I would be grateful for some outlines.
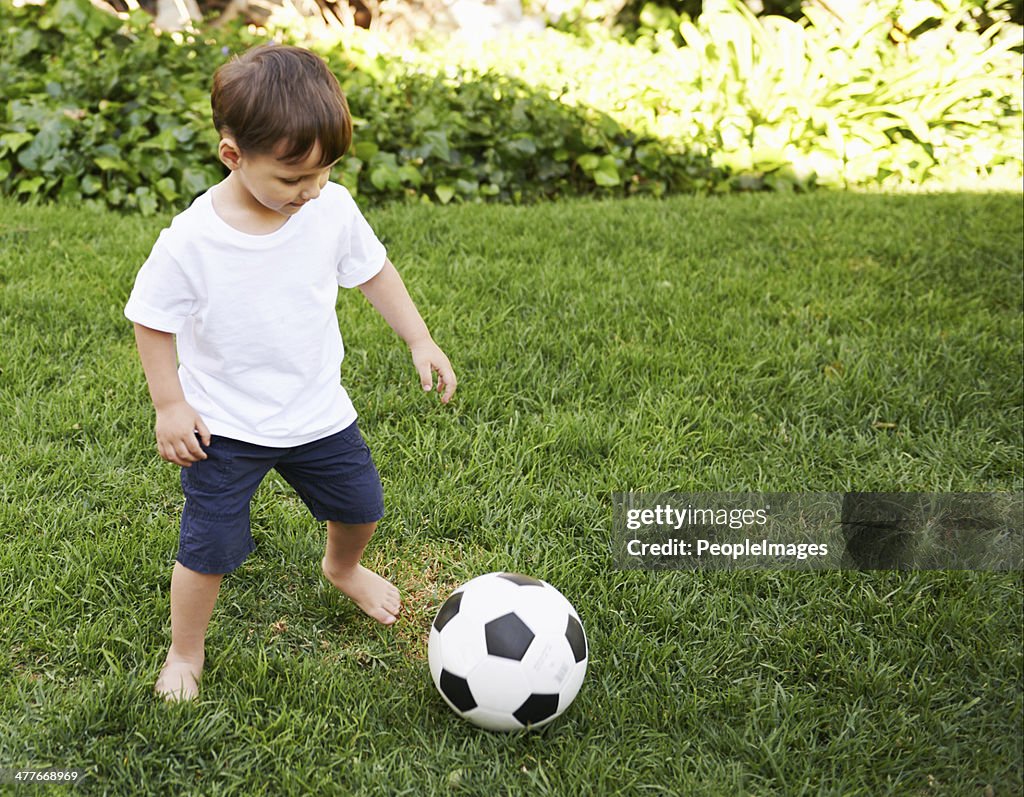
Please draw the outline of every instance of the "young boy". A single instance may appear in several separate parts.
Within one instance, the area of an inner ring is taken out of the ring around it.
[[[222,66],[215,74],[211,100],[214,123],[220,135],[219,156],[230,175],[198,198],[163,231],[138,275],[124,314],[134,323],[138,349],[156,412],[156,439],[161,457],[180,466],[185,498],[177,559],[171,578],[171,646],[154,690],[170,701],[195,698],[203,668],[205,635],[223,575],[237,568],[254,548],[249,525],[250,499],[268,470],[277,468],[318,520],[327,522],[327,543],[321,566],[326,577],[366,613],[383,624],[395,623],[401,607],[397,588],[359,562],[383,512],[382,489],[375,465],[356,423],[356,412],[339,378],[344,349],[335,309],[338,287],[357,287],[408,345],[424,391],[431,390],[434,371],[442,403],[450,401],[457,379],[444,352],[435,344],[384,249],[343,187],[327,181],[332,165],[343,156],[351,141],[351,118],[340,85],[320,58],[300,48],[265,44]]]

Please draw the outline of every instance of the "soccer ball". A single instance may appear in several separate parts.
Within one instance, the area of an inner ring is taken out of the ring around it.
[[[578,693],[586,672],[588,653],[586,637],[578,615],[567,599],[555,588],[541,580],[519,574],[499,572],[478,576],[457,589],[441,606],[433,622],[428,642],[428,658],[432,679],[444,699],[457,714],[483,728],[500,732],[544,726],[565,711]]]

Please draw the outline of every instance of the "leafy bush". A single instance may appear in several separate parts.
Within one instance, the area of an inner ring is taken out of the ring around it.
[[[670,150],[684,148],[711,155],[715,164],[733,174],[732,188],[799,187],[814,185],[903,187],[978,183],[996,175],[1005,182],[1022,176],[1021,27],[1003,21],[978,34],[969,3],[950,12],[927,0],[899,9],[896,0],[882,0],[861,7],[861,16],[841,24],[821,8],[806,6],[807,21],[800,24],[778,16],[756,17],[737,0],[709,0],[696,23],[681,17],[680,34],[688,44],[678,48],[670,35],[644,49],[594,32],[585,49],[577,38],[550,30],[533,41],[446,53],[447,57],[483,70],[501,69],[533,85],[545,85],[562,93],[563,102],[604,111],[628,129],[656,137]],[[894,20],[917,35],[893,43]]]
[[[7,102],[0,117],[0,183],[5,193],[28,196],[95,199],[110,206],[152,213],[159,207],[179,204],[217,179],[221,169],[211,157],[213,136],[209,119],[208,77],[224,57],[220,49],[203,43],[152,35],[145,26],[150,18],[141,12],[127,24],[90,6],[86,0],[57,0],[50,5],[14,8],[5,0],[0,7],[0,48],[4,55],[0,67],[0,88]]]
[[[712,8],[708,3],[697,25],[684,21],[681,29],[688,46],[678,50],[679,67],[697,78],[701,101],[689,116],[694,135],[719,153],[718,162],[740,173],[787,173],[802,181],[812,178],[827,185],[919,185],[932,181],[951,183],[974,181],[997,170],[1019,177],[1022,172],[1021,61],[1015,50],[1022,42],[1020,26],[994,26],[983,35],[959,30],[956,16],[900,46],[892,46],[890,18],[896,4],[878,3],[859,7],[861,17],[842,25],[824,9],[809,6],[803,10],[810,23],[801,26],[781,17],[756,18],[735,0],[717,0]]]
[[[0,68],[0,85],[7,100],[0,122],[0,187],[5,193],[46,198],[78,198],[148,214],[181,204],[222,176],[209,117],[208,89],[213,71],[233,52],[244,50],[261,39],[245,31],[207,36],[155,35],[147,28],[148,17],[136,14],[125,22],[93,9],[87,0],[57,0],[50,5],[17,7],[0,0],[4,59]],[[399,58],[378,57],[357,46],[324,52],[347,92],[355,120],[355,150],[341,164],[335,177],[357,193],[387,198],[425,197],[447,203],[455,198],[515,201],[587,193],[661,193],[707,189],[718,174],[707,158],[667,152],[656,139],[633,134],[602,113],[569,107],[513,78],[465,71],[432,74],[411,67]],[[620,170],[632,175],[627,186],[620,177]]]
[[[671,150],[652,135],[629,130],[605,113],[565,104],[545,90],[496,72],[410,63],[397,58],[371,57],[357,47],[321,51],[342,80],[354,116],[355,144],[353,155],[342,165],[342,182],[359,192],[390,195],[427,195],[446,204],[454,198],[517,201],[592,193],[601,194],[690,192],[709,189],[725,175],[711,166],[709,157],[688,155],[682,146]]]
[[[756,18],[735,0],[713,0],[695,24],[683,17],[679,27],[687,47],[661,37],[654,48],[599,36],[589,40],[550,30],[533,39],[488,43],[486,49],[456,46],[391,53],[369,34],[347,34],[346,42],[315,43],[343,83],[355,118],[355,149],[340,165],[335,177],[357,193],[378,198],[416,198],[432,201],[521,201],[578,194],[623,195],[845,185],[927,185],[1022,173],[1020,26],[997,24],[983,34],[959,28],[954,17],[895,47],[889,39],[892,8],[871,4],[854,28],[841,28],[810,6],[804,25],[778,17]],[[229,56],[267,38],[245,30],[189,35],[155,35],[142,12],[123,20],[94,9],[87,0],[53,0],[49,4],[19,6],[0,0],[0,90],[0,192],[22,196],[74,199],[147,214],[180,206],[222,176],[209,116],[208,89],[213,71]]]

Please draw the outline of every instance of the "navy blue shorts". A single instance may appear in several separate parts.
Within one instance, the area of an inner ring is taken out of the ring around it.
[[[292,448],[268,447],[217,436],[204,448],[207,458],[181,469],[181,481],[186,500],[182,516],[177,561],[191,570],[212,574],[228,573],[237,568],[255,548],[250,527],[250,501],[263,478],[273,467],[292,486],[317,520],[357,524],[377,522],[384,514],[382,486],[374,461],[357,425],[354,421],[347,429],[325,438]]]

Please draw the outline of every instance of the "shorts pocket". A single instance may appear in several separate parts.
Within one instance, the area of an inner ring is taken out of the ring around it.
[[[205,493],[216,493],[222,491],[227,484],[230,477],[233,458],[230,452],[225,450],[224,439],[212,438],[210,445],[204,448],[207,459],[194,462],[187,468],[183,467],[181,475],[183,486],[189,490]]]
[[[351,425],[337,434],[337,439],[351,448],[361,448],[366,444],[356,421],[354,421]]]

